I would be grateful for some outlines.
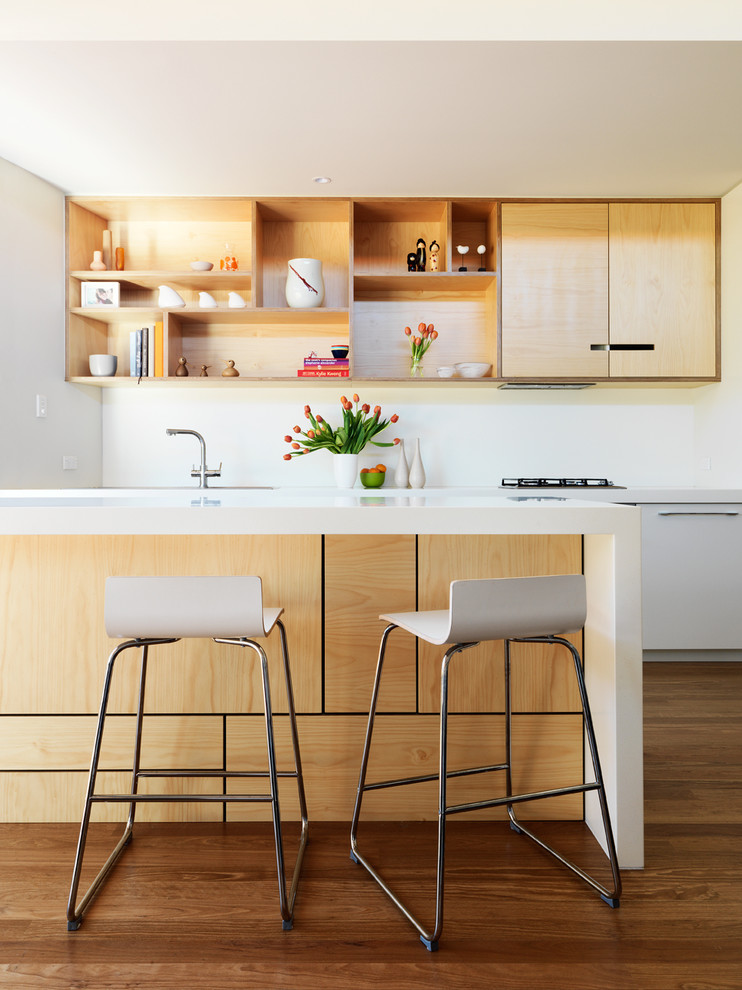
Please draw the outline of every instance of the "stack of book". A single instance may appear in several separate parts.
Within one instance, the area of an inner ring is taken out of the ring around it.
[[[337,378],[349,376],[349,359],[321,358],[313,355],[303,360],[303,368],[297,370],[298,377],[326,378]]]
[[[138,378],[145,377],[165,377],[164,356],[163,323],[159,321],[153,324],[130,332],[130,376]]]

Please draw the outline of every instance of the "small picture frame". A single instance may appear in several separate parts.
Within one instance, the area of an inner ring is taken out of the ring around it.
[[[81,283],[81,307],[119,307],[120,295],[120,282],[97,282],[92,281]]]

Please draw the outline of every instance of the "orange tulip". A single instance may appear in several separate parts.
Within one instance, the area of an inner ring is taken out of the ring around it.
[[[290,445],[296,450],[302,449],[301,448],[299,443],[294,442]]]
[[[301,431],[300,427],[297,425],[293,427],[293,432],[296,433],[300,433]]]
[[[398,414],[393,414],[390,418],[390,422],[392,423],[396,423],[397,422],[399,418]]]
[[[284,460],[289,460],[289,462],[292,458],[292,455],[290,454],[286,454],[282,456]]]

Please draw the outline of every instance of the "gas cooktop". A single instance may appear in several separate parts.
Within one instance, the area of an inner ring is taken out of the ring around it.
[[[606,479],[588,478],[502,478],[501,487],[524,488],[623,488]]]

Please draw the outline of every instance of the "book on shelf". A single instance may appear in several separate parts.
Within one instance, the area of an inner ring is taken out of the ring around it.
[[[327,366],[334,367],[349,367],[349,358],[342,359],[309,357],[304,359],[303,363],[305,368],[314,367],[323,367]]]
[[[336,378],[349,377],[349,368],[310,367],[297,370],[297,376],[301,377],[316,378]]]
[[[145,377],[164,377],[164,346],[163,323],[159,321],[155,323],[130,332],[130,376],[138,378]]]

